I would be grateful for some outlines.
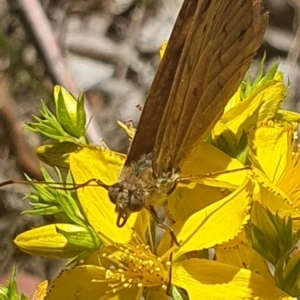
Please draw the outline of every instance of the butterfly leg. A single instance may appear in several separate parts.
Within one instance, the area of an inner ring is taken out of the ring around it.
[[[101,180],[96,178],[92,178],[83,183],[79,184],[74,183],[72,187],[65,187],[67,186],[61,187],[57,187],[55,186],[56,189],[67,190],[76,190],[80,188],[82,188],[86,186],[100,186],[106,189],[108,189],[108,186],[101,181]],[[58,183],[56,183],[49,183],[49,185],[54,185]],[[94,183],[94,185],[89,185],[92,183]],[[68,185],[64,183],[63,183],[63,185]]]
[[[147,208],[151,214],[151,215],[158,225],[160,227],[169,233],[172,239],[177,246],[180,246],[180,244],[177,239],[172,228],[170,227],[161,220],[160,219],[157,214],[153,206],[149,206],[145,208]]]

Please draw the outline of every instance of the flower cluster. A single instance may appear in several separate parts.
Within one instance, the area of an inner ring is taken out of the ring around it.
[[[161,231],[153,222],[147,209],[131,215],[123,228],[116,227],[117,215],[105,189],[97,184],[97,179],[109,186],[116,183],[127,156],[90,143],[86,133],[83,95],[77,99],[60,87],[56,86],[54,92],[56,116],[43,104],[42,118],[35,117],[35,123],[28,124],[28,128],[54,141],[51,145],[44,145],[36,150],[41,161],[56,168],[57,180],[53,178],[42,168],[46,184],[32,183],[36,191],[28,196],[31,200],[32,210],[24,212],[35,215],[52,215],[55,221],[51,224],[32,229],[18,235],[15,240],[16,245],[22,250],[33,255],[68,259],[67,266],[74,265],[65,270],[55,279],[46,293],[47,284],[43,282],[37,289],[35,299],[61,300],[68,299],[141,299],[167,299],[167,295],[175,299],[289,299],[300,296],[300,276],[298,270],[300,255],[297,246],[300,236],[300,210],[299,149],[297,145],[297,131],[300,115],[281,109],[281,104],[287,93],[282,76],[275,65],[264,77],[261,71],[254,80],[243,82],[226,107],[224,113],[204,142],[200,140],[195,152],[183,163],[180,182],[163,206],[165,214],[179,243],[175,244],[168,231]],[[135,130],[130,126],[119,123],[132,140]]]

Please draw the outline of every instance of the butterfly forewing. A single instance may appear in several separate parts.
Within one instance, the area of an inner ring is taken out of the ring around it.
[[[237,89],[262,41],[267,22],[267,15],[262,13],[261,1],[245,0],[198,0],[185,0],[179,14],[169,41],[167,49],[147,98],[135,138],[132,145],[126,164],[138,159],[142,154],[153,153],[153,164],[156,175],[159,176],[162,172],[179,167],[197,146],[198,141],[202,141],[220,117],[226,104]]]
[[[185,1],[178,16],[171,35],[166,51],[158,69],[145,103],[139,123],[139,125],[129,153],[126,161],[126,165],[130,165],[131,162],[137,160],[144,154],[152,153],[154,146],[158,128],[165,110],[166,105],[169,98],[171,87],[176,75],[176,71],[182,52],[191,23],[198,5],[197,1]]]
[[[267,22],[267,15],[261,14],[261,1],[243,0],[236,1],[224,0],[213,0],[209,1],[198,1],[198,6],[192,19],[184,47],[178,65],[165,110],[157,132],[153,154],[153,161],[155,169],[158,174],[172,168],[178,168],[186,159],[196,147],[198,143],[203,140],[221,116],[224,108],[231,97],[237,89],[250,65],[251,61],[262,41]]]
[[[197,147],[198,143],[202,141],[221,116],[225,106],[240,84],[257,50],[261,44],[267,21],[267,15],[262,13],[261,0],[185,0],[177,19],[164,56],[144,106],[140,122],[127,159],[117,183],[107,188],[110,199],[115,205],[118,213],[117,226],[123,227],[130,213],[140,211],[144,206],[151,211],[151,207],[157,205],[172,192],[180,176],[180,169],[181,165]],[[158,219],[153,212],[154,219]]]

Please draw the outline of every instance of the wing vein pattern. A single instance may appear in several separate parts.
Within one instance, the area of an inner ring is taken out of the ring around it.
[[[263,14],[261,0],[185,0],[174,27],[167,49],[147,98],[136,135],[126,163],[139,158],[142,154],[153,153],[153,166],[157,176],[173,168],[178,168],[196,148],[198,143],[204,139],[221,116],[227,103],[237,89],[250,65],[251,61],[262,41],[268,18],[267,14]]]

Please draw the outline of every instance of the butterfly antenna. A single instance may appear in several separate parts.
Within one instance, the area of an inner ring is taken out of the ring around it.
[[[83,187],[88,186],[100,186],[106,189],[107,191],[109,186],[105,184],[100,180],[95,178],[94,178],[80,184],[72,183],[55,182],[41,181],[35,181],[15,180],[14,179],[1,182],[0,183],[0,188],[6,186],[6,185],[19,184],[33,185],[36,184],[44,184],[56,189],[67,190],[76,190]],[[57,185],[63,185],[62,187],[58,187]],[[71,185],[73,187],[65,187]],[[94,185],[91,185],[91,183],[94,183]]]
[[[250,166],[244,166],[244,167],[228,170],[217,171],[205,173],[206,174],[196,175],[184,176],[180,177],[176,183],[183,182],[188,180],[193,181],[193,179],[197,179],[202,178],[212,177],[224,174],[234,173],[236,172],[248,170],[252,170],[253,168]]]
[[[69,190],[76,190],[80,188],[83,188],[89,186],[89,187],[94,186],[99,186],[105,188],[107,191],[109,187],[109,185],[104,184],[101,180],[96,178],[92,178],[83,183],[79,184],[73,183],[73,187],[63,187],[59,188],[55,187],[58,189]],[[52,185],[54,184],[58,184],[56,183],[52,183]],[[71,182],[70,184],[72,184]],[[95,184],[92,184],[93,183]]]

